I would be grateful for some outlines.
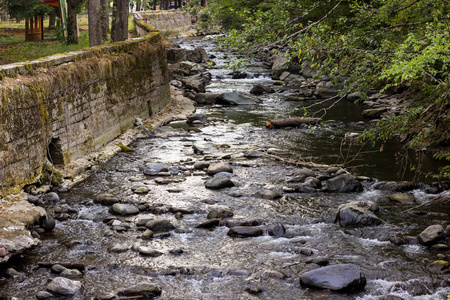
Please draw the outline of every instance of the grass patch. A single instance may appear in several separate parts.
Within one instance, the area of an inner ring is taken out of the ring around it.
[[[56,54],[61,53],[73,51],[80,50],[84,48],[89,47],[89,40],[87,32],[80,32],[79,44],[71,45],[66,44],[64,41],[50,41],[28,42],[24,42],[16,44],[6,49],[0,49],[0,57],[6,60],[14,62],[21,62],[29,60],[34,60],[39,58]]]
[[[0,33],[0,45],[11,44],[17,43],[24,42],[24,38],[20,36],[12,35],[8,34],[4,34]]]

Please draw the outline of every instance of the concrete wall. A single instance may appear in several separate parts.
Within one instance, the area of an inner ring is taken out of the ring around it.
[[[73,160],[100,148],[131,126],[136,117],[146,118],[162,110],[170,100],[170,93],[165,50],[159,34],[154,28],[148,27],[147,32],[152,30],[144,37],[110,45],[91,48],[86,51],[75,52],[23,63],[8,65],[0,67],[0,197],[18,191],[26,185],[33,183],[42,172],[44,163],[49,159],[55,164],[64,165]]]
[[[173,10],[171,11],[153,11],[137,12],[133,13],[134,20],[143,20],[148,24],[162,30],[171,29],[186,29],[192,25],[192,19],[190,14],[186,12]],[[139,35],[141,29],[137,28]]]

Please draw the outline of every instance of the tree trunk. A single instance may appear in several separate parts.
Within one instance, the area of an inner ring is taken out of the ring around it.
[[[95,46],[103,44],[102,43],[102,35],[100,19],[100,0],[89,0],[88,5],[88,14],[89,36],[89,42],[91,47]]]
[[[101,32],[102,40],[107,40],[109,27],[109,9],[108,11],[109,5],[109,0],[101,0],[100,3],[100,14]]]
[[[129,4],[129,0],[114,0],[113,17],[112,21],[113,25],[111,33],[111,38],[113,42],[122,41],[126,40],[128,37],[128,22]]]
[[[287,118],[270,120],[266,122],[266,128],[272,129],[275,128],[291,127],[295,127],[306,124],[306,125],[310,124],[314,124],[318,123],[322,121],[322,119],[318,118],[302,118],[296,117],[298,118]]]
[[[77,44],[78,42],[78,34],[77,30],[78,26],[77,19],[77,8],[79,4],[80,4],[82,0],[67,0],[67,30],[68,34],[67,41],[68,44]]]
[[[50,10],[49,17],[49,25],[48,29],[54,29],[56,26],[56,8],[51,11]]]
[[[136,3],[136,9],[137,13],[139,11],[141,11],[142,0],[137,0]]]

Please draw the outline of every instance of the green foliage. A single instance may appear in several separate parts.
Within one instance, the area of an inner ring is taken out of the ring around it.
[[[256,50],[283,49],[290,56],[302,64],[317,68],[321,74],[330,75],[334,82],[340,81],[344,83],[343,94],[358,90],[364,93],[370,89],[375,89],[388,93],[404,93],[412,100],[405,114],[381,120],[376,129],[364,134],[362,138],[374,141],[381,141],[400,136],[409,148],[420,150],[432,148],[443,148],[445,155],[449,154],[450,138],[450,3],[445,0],[377,0],[367,1],[359,0],[345,1],[337,0],[323,1],[301,0],[265,0],[261,1],[243,0],[216,0],[212,2],[216,8],[218,20],[224,22],[219,16],[231,13],[242,22],[231,26],[226,37],[222,41],[222,46],[243,51]],[[450,165],[441,170],[440,176],[450,177]]]
[[[1,8],[8,12],[9,15],[17,20],[23,20],[23,19],[37,15],[45,15],[53,9],[48,6],[40,5],[36,5],[43,2],[40,0],[2,0],[0,3],[0,8]]]
[[[225,67],[234,71],[237,71],[247,67],[248,63],[248,60],[244,58],[233,58]]]
[[[121,149],[122,152],[127,152],[131,150],[131,148],[127,146],[122,143],[117,143],[119,144],[115,144]]]

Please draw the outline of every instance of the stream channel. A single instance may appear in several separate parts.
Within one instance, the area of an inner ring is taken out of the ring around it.
[[[210,121],[189,132],[185,121],[177,121],[156,130],[152,136],[136,140],[128,153],[118,154],[87,180],[66,193],[59,193],[61,200],[56,206],[45,207],[56,215],[65,213],[52,232],[41,234],[42,245],[13,260],[8,264],[18,272],[12,278],[3,274],[0,283],[0,296],[28,299],[45,290],[50,280],[57,276],[41,262],[61,262],[83,264],[82,287],[71,299],[109,299],[119,290],[141,283],[155,283],[163,290],[158,299],[378,299],[390,294],[392,299],[447,299],[450,288],[442,285],[442,278],[428,268],[440,253],[418,244],[395,245],[388,240],[397,234],[416,236],[429,225],[448,222],[450,209],[438,204],[427,207],[426,213],[418,214],[407,210],[415,205],[388,202],[388,192],[373,189],[371,180],[363,181],[364,191],[356,193],[286,193],[282,187],[302,168],[277,161],[270,157],[248,158],[242,155],[249,150],[287,149],[296,155],[275,154],[291,159],[301,159],[329,165],[338,162],[342,138],[346,132],[362,132],[370,123],[361,117],[362,107],[343,101],[330,110],[324,119],[337,121],[333,127],[282,129],[269,130],[264,127],[265,121],[294,110],[300,103],[285,101],[285,93],[280,92],[261,96],[263,103],[252,106],[223,107],[218,105],[198,107],[196,113],[207,115]],[[245,71],[256,76],[250,79],[231,79],[224,55],[233,56],[216,50],[213,40],[190,39],[181,41],[181,46],[190,49],[201,46],[215,56],[216,68],[209,70],[213,80],[207,87],[207,92],[248,91],[256,84],[271,85],[270,70],[255,61]],[[362,291],[341,293],[302,287],[299,280],[300,274],[326,264],[332,265],[350,263],[361,267],[368,282]],[[399,180],[395,154],[401,146],[394,142],[386,145],[382,153],[375,147],[353,162],[354,165],[366,165],[352,173],[382,180]],[[333,222],[339,205],[356,200],[377,202],[380,207],[378,215],[384,224],[346,230]],[[194,161],[218,158],[232,165],[235,186],[218,190],[206,189],[204,183],[210,177],[200,170],[193,170]],[[217,207],[226,208],[234,214],[225,224],[261,224],[263,236],[245,238],[227,236],[229,229],[224,223],[209,229],[195,227],[206,221],[209,211]],[[130,216],[115,216],[108,212],[109,207],[94,202],[95,196],[110,193],[122,202],[143,206],[146,210]],[[177,228],[168,233],[157,234],[151,239],[138,238],[146,229],[136,223],[142,219],[167,219]],[[159,162],[178,168],[180,174],[168,176],[146,176],[143,172],[146,165]],[[420,189],[412,191],[417,205],[434,197]],[[281,194],[281,198],[267,199],[255,195],[267,188]],[[146,194],[135,194],[131,188],[144,185],[150,191]],[[138,251],[140,245],[158,251],[145,256]],[[423,163],[426,168],[436,169],[435,161],[425,157]],[[194,145],[205,153],[194,153]],[[275,227],[275,236],[268,234]],[[410,173],[403,179],[412,179]],[[312,169],[318,174],[325,171]],[[301,103],[308,106],[314,102]]]

